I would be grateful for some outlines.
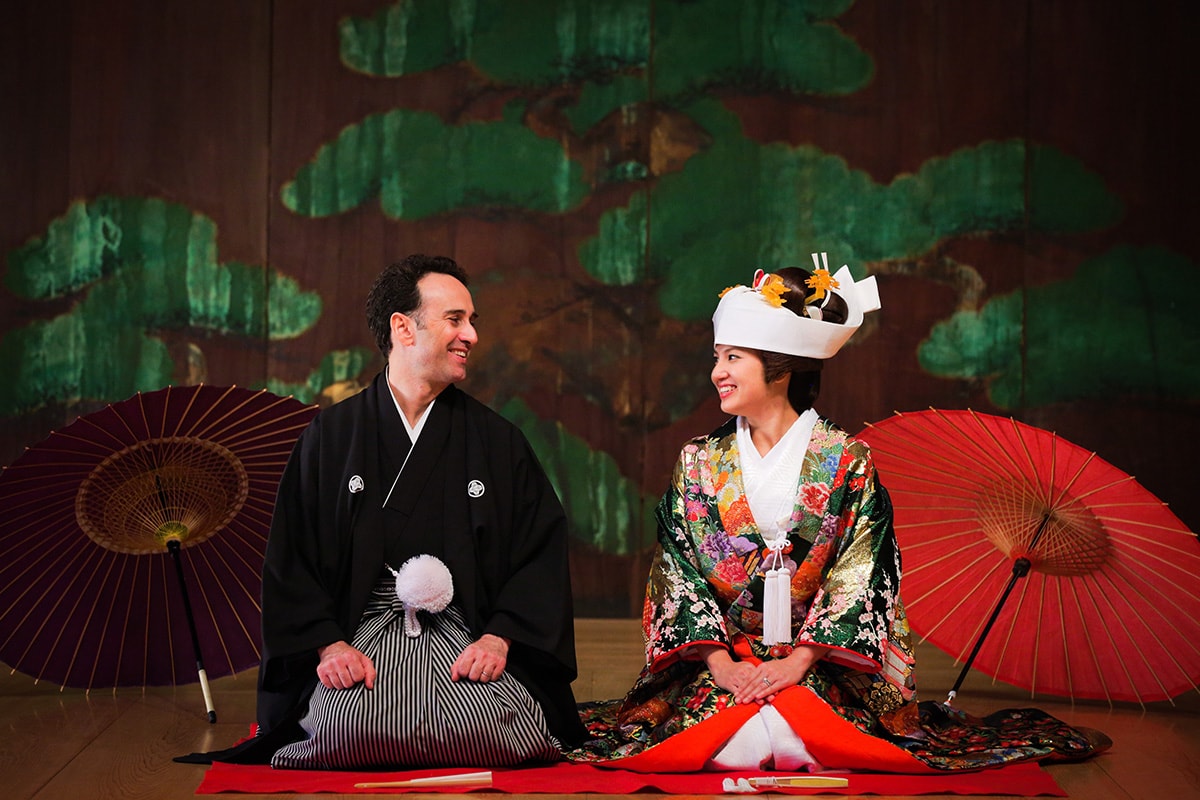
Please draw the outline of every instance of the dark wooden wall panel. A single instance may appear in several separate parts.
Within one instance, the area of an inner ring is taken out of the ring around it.
[[[69,23],[69,0],[42,3],[27,3],[6,11],[3,42],[0,52],[0,177],[0,244],[6,253],[40,230],[64,209],[68,190],[70,118],[70,90],[71,53],[68,38],[60,33]],[[0,425],[0,450],[6,464],[64,420],[64,410],[50,407]],[[38,318],[44,312],[9,292],[0,290],[0,323],[6,331]]]
[[[510,209],[473,209],[416,220],[390,219],[375,198],[334,217],[306,218],[281,203],[283,187],[346,127],[397,108],[429,111],[447,124],[499,120],[524,103],[528,118],[594,167],[608,151],[648,147],[649,121],[582,138],[552,128],[565,89],[503,86],[464,62],[394,79],[351,71],[339,58],[338,23],[347,16],[370,16],[389,4],[383,0],[46,1],[3,11],[0,148],[0,243],[6,253],[39,235],[75,201],[109,195],[159,198],[210,218],[217,226],[218,258],[281,272],[323,300],[320,320],[294,338],[270,341],[187,330],[163,331],[183,382],[200,374],[210,383],[302,382],[327,353],[373,347],[362,316],[365,291],[383,265],[413,251],[452,255],[471,271],[482,336],[466,387],[497,407],[517,399],[546,425],[556,421],[593,451],[608,455],[651,502],[662,491],[681,443],[722,421],[718,405],[702,386],[684,419],[664,419],[659,386],[662,342],[692,335],[697,346],[679,357],[678,369],[707,370],[704,325],[656,324],[653,290],[600,285],[580,264],[579,246],[595,235],[604,212],[626,205],[636,185],[597,185],[579,207],[558,215]],[[962,275],[938,273],[944,264],[968,265],[978,284],[974,302],[1067,279],[1089,258],[1119,244],[1166,246],[1196,263],[1200,245],[1188,193],[1196,182],[1196,79],[1187,54],[1198,17],[1192,5],[1161,0],[1132,6],[1078,0],[1034,1],[860,0],[834,21],[874,61],[874,76],[864,88],[843,97],[715,90],[753,142],[816,146],[883,186],[959,149],[1010,140],[1056,148],[1082,161],[1125,206],[1121,220],[1104,230],[1067,236],[1021,230],[950,237],[910,264],[877,264],[885,308],[826,370],[819,409],[853,431],[894,411],[939,406],[1015,415],[1087,446],[1138,477],[1194,527],[1200,519],[1193,471],[1176,465],[1200,439],[1196,400],[1138,395],[1005,409],[992,406],[985,381],[939,379],[920,367],[916,353],[933,326],[964,305]],[[584,614],[637,614],[649,549],[617,556],[577,541],[572,559],[579,605]],[[0,462],[99,402],[58,402],[0,422]],[[67,310],[73,299],[31,303],[0,287],[0,335]],[[757,264],[729,264],[730,283],[745,280]],[[205,354],[200,372],[185,370],[188,348]],[[1170,302],[1171,287],[1147,287],[1154,303]]]
[[[265,0],[220,0],[210,3],[130,1],[24,4],[5,12],[5,122],[2,240],[5,253],[33,237],[44,235],[51,220],[64,214],[71,203],[104,195],[160,198],[209,217],[217,226],[218,260],[266,266],[269,75],[269,2]],[[207,339],[199,343],[206,353],[208,382],[247,384],[265,378],[265,342],[228,342]],[[5,329],[66,310],[68,301],[25,303],[4,291]],[[40,420],[68,420],[95,404],[86,402],[37,415]],[[173,355],[185,356],[188,334],[168,334]],[[5,428],[5,453],[21,440],[31,443],[37,436],[10,436]]]

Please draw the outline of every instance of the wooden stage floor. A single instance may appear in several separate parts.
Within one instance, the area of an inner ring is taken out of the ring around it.
[[[172,762],[174,755],[225,747],[246,734],[254,717],[254,670],[211,682],[219,722],[208,724],[198,684],[171,688],[82,691],[34,683],[30,677],[4,669],[0,674],[0,798],[7,800],[169,800],[193,796],[206,768]],[[1069,796],[1089,800],[1189,800],[1200,797],[1200,692],[1177,698],[1174,706],[1164,703],[1146,707],[1067,702],[1052,698],[1029,699],[1028,693],[975,673],[966,681],[956,704],[973,713],[984,714],[1005,707],[1037,706],[1073,724],[1100,728],[1116,742],[1111,751],[1085,763],[1049,766],[1049,771]],[[577,623],[580,676],[574,687],[579,701],[620,697],[639,671],[642,655],[638,621],[581,619]],[[958,673],[950,658],[926,644],[918,649],[918,678],[922,699],[943,699]],[[317,798],[323,800],[364,795],[224,795],[243,798]],[[408,795],[413,798],[434,797],[450,800],[461,795]],[[554,800],[554,796],[529,795],[540,800]]]

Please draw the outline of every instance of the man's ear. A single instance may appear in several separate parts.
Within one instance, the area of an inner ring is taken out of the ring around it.
[[[395,311],[389,319],[393,346],[411,346],[415,341],[416,336],[415,332],[416,326],[415,321],[412,317]]]

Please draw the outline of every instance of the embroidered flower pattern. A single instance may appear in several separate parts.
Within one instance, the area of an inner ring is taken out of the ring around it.
[[[891,711],[897,697],[905,704],[912,695],[907,625],[898,596],[899,555],[878,494],[868,449],[823,420],[814,428],[791,518],[789,565],[794,640],[832,648],[833,652],[804,682],[832,703],[837,714],[868,731],[879,724],[878,711],[899,715],[904,705]],[[747,647],[760,659],[772,657],[761,642],[764,577],[757,570],[764,543],[744,493],[734,432],[729,426],[714,436],[696,439],[684,446],[671,483],[658,508],[660,549],[650,571],[643,622],[649,663],[630,695],[638,704],[657,697],[670,707],[670,716],[659,726],[640,726],[635,738],[613,742],[609,754],[634,754],[731,704],[731,694],[714,684],[693,646],[713,642]]]
[[[739,536],[746,535],[748,529],[753,529],[754,533],[758,533],[755,525],[748,501],[744,495],[739,495],[735,501],[726,507],[720,510],[720,517],[727,534],[731,536]]]
[[[814,515],[819,515],[823,514],[830,497],[830,487],[823,483],[802,485],[800,492],[800,503],[807,512]]]
[[[659,581],[663,605],[686,607],[684,594],[710,597],[699,615],[684,614],[678,619],[689,621],[680,627],[657,625],[656,630],[663,640],[651,644],[652,651],[669,655],[689,641],[724,641],[729,632],[744,632],[754,648],[760,647],[762,577],[757,569],[763,541],[743,492],[734,436],[730,433],[716,438],[701,438],[685,445],[676,471],[674,489],[665,496],[660,511],[677,521],[669,538],[677,558],[692,564],[682,575],[651,574],[651,582]],[[803,480],[791,517],[793,620],[797,633],[863,654],[863,658],[879,661],[891,609],[897,601],[895,586],[881,572],[852,567],[834,560],[846,549],[845,537],[869,535],[857,531],[872,520],[860,508],[874,485],[862,472],[872,468],[867,448],[823,421],[815,427],[803,468]],[[659,613],[656,621],[676,615]]]
[[[687,499],[685,502],[687,520],[691,522],[697,521],[703,518],[707,515],[707,504],[701,500],[693,499]]]
[[[714,566],[713,577],[717,583],[732,588],[745,583],[748,578],[747,571],[739,560],[735,558],[729,558]],[[736,593],[729,591],[730,596]]]
[[[715,563],[723,560],[734,551],[728,537],[719,532],[713,531],[704,536],[699,545],[699,552]]]

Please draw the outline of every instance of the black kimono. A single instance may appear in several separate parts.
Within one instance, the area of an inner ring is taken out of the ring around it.
[[[263,658],[259,674],[258,723],[267,761],[275,748],[301,735],[297,722],[316,683],[317,648],[339,640],[351,642],[368,601],[387,564],[395,568],[410,553],[427,552],[444,560],[455,581],[454,601],[474,637],[489,633],[512,640],[506,669],[526,687],[542,708],[551,733],[566,746],[585,738],[570,685],[576,675],[565,513],[526,439],[515,425],[451,385],[439,395],[411,454],[405,429],[382,372],[367,390],[323,411],[299,439],[280,482],[263,573]]]

